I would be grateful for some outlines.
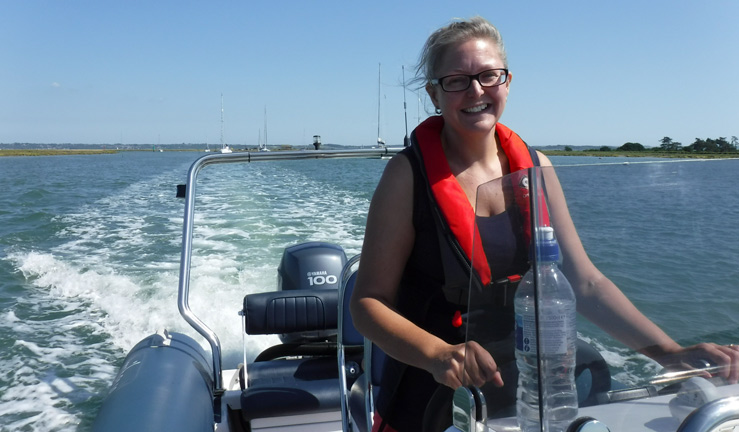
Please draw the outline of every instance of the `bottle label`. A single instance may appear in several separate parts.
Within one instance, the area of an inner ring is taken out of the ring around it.
[[[575,328],[576,322],[576,314],[574,310],[570,309],[560,310],[547,311],[539,317],[540,333],[542,340],[542,346],[543,354],[555,355],[558,354],[566,354],[569,348],[574,341],[571,340],[571,329]],[[537,336],[535,324],[535,319],[533,314],[522,314],[518,313],[515,315],[516,325],[516,349],[528,354],[537,354]]]
[[[536,354],[537,350],[534,314],[527,314],[515,313],[515,319],[516,349],[527,354]]]

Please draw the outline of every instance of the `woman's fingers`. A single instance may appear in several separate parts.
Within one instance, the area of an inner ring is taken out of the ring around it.
[[[704,362],[708,360],[718,367],[717,370],[711,370],[711,373],[717,374],[732,384],[739,382],[739,346],[733,345],[720,345],[713,343],[702,343],[686,348],[681,352],[677,354],[677,361],[686,367],[691,368],[704,368],[695,362],[700,359]],[[706,373],[711,364],[706,364]]]
[[[477,343],[473,342],[469,342],[466,348],[465,371],[470,382],[478,387],[490,382],[499,387],[503,386],[503,381],[497,365],[491,354]]]
[[[725,366],[727,380],[732,384],[739,382],[739,347],[732,344],[725,346],[718,346],[718,348],[725,357],[723,365]]]
[[[454,389],[464,385],[472,385],[480,387],[489,382],[499,387],[504,384],[496,363],[491,354],[474,341],[469,343],[450,346],[448,350],[441,354],[434,369],[430,371],[436,381]]]

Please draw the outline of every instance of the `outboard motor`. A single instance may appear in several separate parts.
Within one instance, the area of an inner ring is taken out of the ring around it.
[[[282,258],[278,268],[278,274],[277,289],[283,291],[317,289],[338,290],[342,271],[347,259],[343,248],[334,244],[322,242],[307,242],[288,247],[284,250]],[[284,335],[279,335],[283,343],[297,343],[320,339],[328,339],[336,336],[336,330]]]
[[[323,289],[338,289],[342,270],[347,260],[345,252],[340,246],[323,242],[307,242],[288,247],[284,250],[282,258],[278,268],[278,290]]]

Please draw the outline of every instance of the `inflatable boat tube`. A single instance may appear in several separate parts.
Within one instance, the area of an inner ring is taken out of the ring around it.
[[[94,422],[93,431],[100,432],[147,431],[212,432],[214,423],[211,366],[203,349],[191,338],[183,334],[164,332],[147,337],[136,345],[128,354]]]

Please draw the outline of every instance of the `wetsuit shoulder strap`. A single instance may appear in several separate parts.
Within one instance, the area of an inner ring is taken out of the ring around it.
[[[526,145],[528,149],[533,163],[535,167],[537,167],[541,166],[537,151],[530,147],[524,142]]]
[[[414,132],[411,136],[411,147],[412,153],[408,156],[416,159],[411,164],[414,170],[414,175],[422,179],[421,184],[414,185],[423,189],[433,213],[433,221],[439,244],[444,277],[443,291],[447,301],[459,305],[466,305],[468,300],[468,292],[471,270],[471,264],[458,241],[445,220],[437,203],[429,184],[428,178],[423,161],[423,157]]]

